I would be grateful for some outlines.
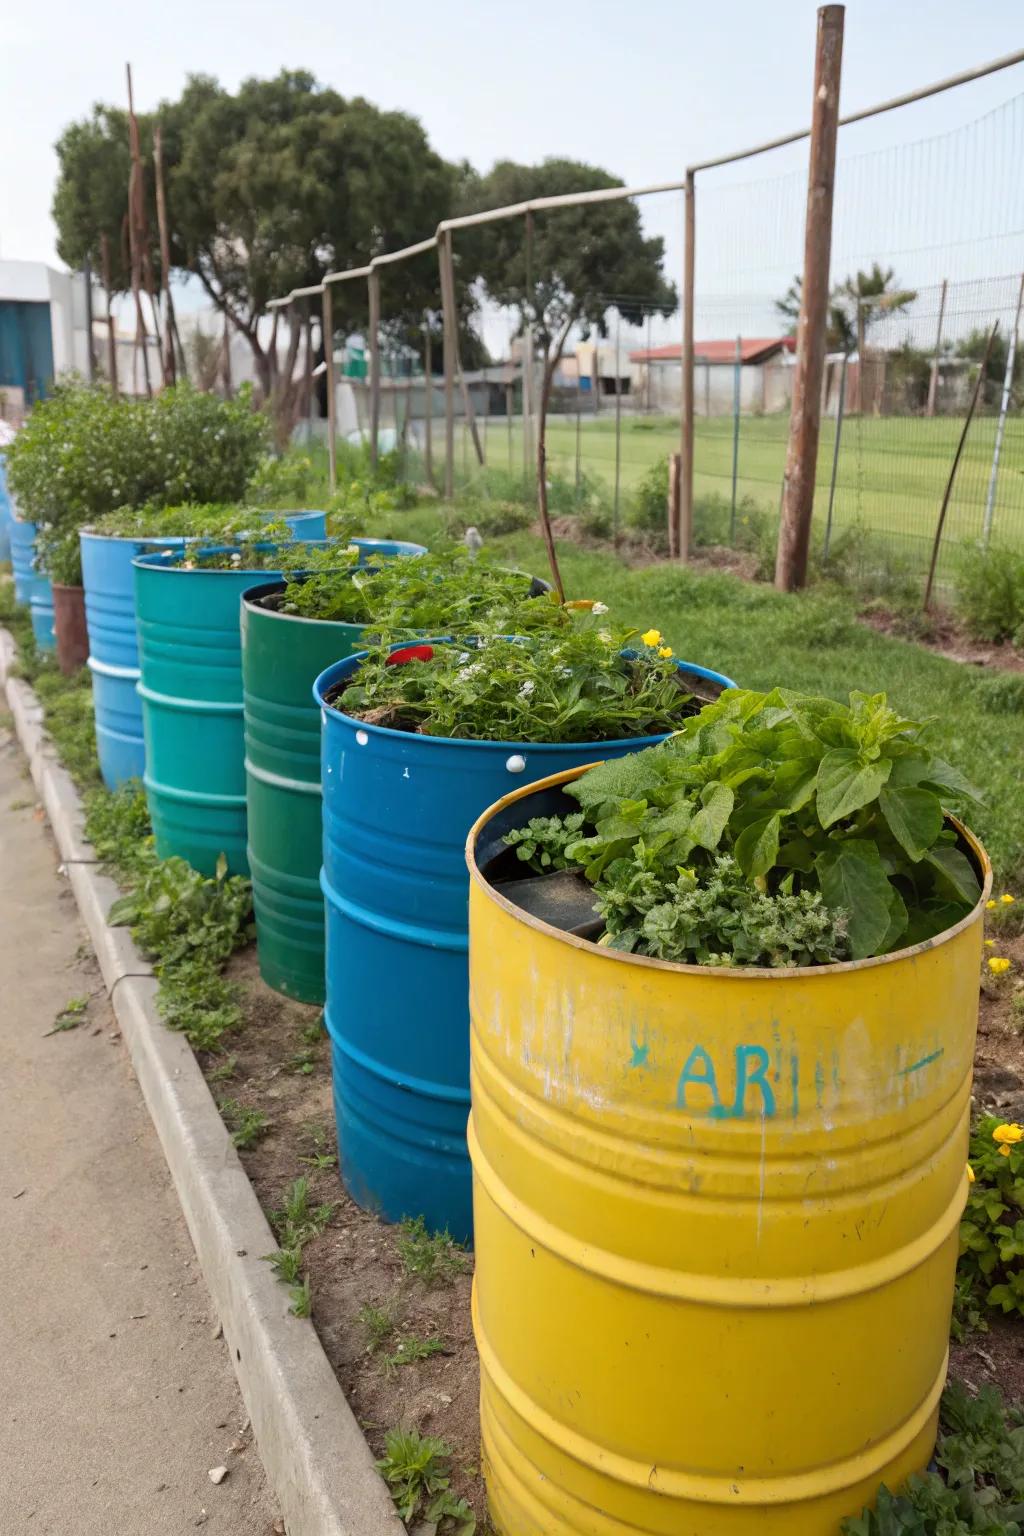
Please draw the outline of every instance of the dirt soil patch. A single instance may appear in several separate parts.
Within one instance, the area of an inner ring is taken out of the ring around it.
[[[873,604],[858,615],[861,622],[878,633],[908,639],[948,659],[967,665],[1013,672],[1024,672],[1024,652],[1008,643],[992,644],[973,640],[964,628],[948,610],[939,610],[928,616],[921,615],[922,624],[909,625],[907,616],[879,605]]]
[[[318,1026],[321,1010],[290,1001],[269,990],[259,978],[254,947],[234,958],[227,973],[242,986],[246,1027],[231,1039],[229,1054],[205,1058],[203,1065],[215,1096],[263,1113],[269,1122],[257,1143],[240,1154],[270,1221],[298,1176],[309,1179],[311,1204],[329,1203],[333,1208],[325,1228],[303,1250],[303,1266],[313,1288],[313,1324],[375,1455],[383,1455],[386,1432],[400,1426],[441,1438],[452,1448],[452,1490],[469,1501],[483,1525],[486,1501],[479,1469],[478,1364],[470,1321],[471,1255],[449,1249],[443,1276],[426,1279],[411,1272],[401,1230],[360,1209],[346,1196],[337,1171],[328,1038]],[[982,980],[975,1085],[975,1109],[1024,1122],[1024,980],[1024,941],[1014,909],[997,908],[988,930],[994,945],[985,954],[1009,957],[1013,966],[1004,978]],[[976,1388],[991,1381],[1010,1399],[1024,1402],[1024,1330],[1019,1319],[988,1315],[988,1329],[951,1344],[950,1372]],[[402,1361],[420,1345],[433,1352],[425,1358]]]
[[[288,1000],[269,989],[259,977],[255,946],[232,960],[227,975],[242,987],[246,1026],[232,1037],[224,1056],[203,1058],[204,1071],[218,1102],[228,1099],[268,1116],[269,1126],[253,1147],[239,1151],[262,1206],[272,1221],[297,1177],[309,1179],[311,1204],[334,1204],[326,1229],[303,1248],[303,1266],[312,1286],[312,1317],[324,1348],[375,1455],[383,1455],[386,1432],[400,1425],[443,1439],[452,1448],[452,1491],[468,1500],[483,1523],[485,1500],[479,1468],[478,1366],[470,1319],[471,1255],[452,1248],[441,1267],[453,1271],[431,1280],[412,1273],[400,1250],[402,1231],[361,1210],[345,1193],[337,1170],[328,1037],[316,1027],[322,1010]],[[422,1343],[434,1350],[425,1359],[395,1360]],[[365,1319],[369,1308],[378,1331],[376,1337]]]

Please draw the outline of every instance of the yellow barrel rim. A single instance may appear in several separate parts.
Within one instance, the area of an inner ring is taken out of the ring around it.
[[[554,927],[507,900],[482,874],[476,862],[476,842],[487,823],[503,809],[540,791],[565,786],[600,763],[566,770],[517,788],[488,807],[470,828],[466,845],[466,859],[471,881],[508,915],[544,935],[588,954],[599,953],[610,962],[687,975],[713,976],[724,981],[826,976],[864,970],[917,956],[949,942],[973,924],[992,893],[992,866],[984,846],[958,818],[946,812],[946,820],[968,844],[982,872],[982,890],[977,905],[954,926],[920,943],[881,955],[854,961],[842,961],[816,966],[776,968],[764,967],[712,967],[671,961],[596,946],[593,942]]]

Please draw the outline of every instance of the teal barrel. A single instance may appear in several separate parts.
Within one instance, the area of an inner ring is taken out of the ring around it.
[[[16,601],[29,608],[36,645],[41,651],[50,652],[55,651],[56,641],[53,624],[53,601],[50,580],[36,568],[37,525],[30,521],[15,518],[10,525],[10,542]]]
[[[252,878],[260,973],[273,989],[307,1003],[324,1001],[324,906],[319,880],[321,853],[320,715],[311,695],[312,680],[332,663],[361,649],[363,631],[359,625],[305,618],[279,611],[286,584],[278,581],[255,586],[243,595],[241,623],[249,866]],[[362,565],[374,556],[424,554],[422,545],[357,539]]]
[[[248,873],[240,624],[241,594],[258,582],[283,576],[281,572],[204,567],[201,554],[192,570],[177,563],[181,556],[168,552],[140,556],[133,560],[145,758],[144,780],[157,851],[161,857],[180,856],[204,874],[214,874],[220,853],[224,853],[230,873]]]
[[[137,556],[154,551],[180,548],[185,541],[180,537],[123,537],[81,532],[80,543],[90,652],[88,662],[92,676],[97,748],[102,777],[108,788],[115,789],[127,780],[144,776],[145,758],[141,703],[137,691],[139,673],[134,586],[132,562]],[[325,538],[326,514],[318,511],[272,514],[289,522],[298,538],[319,540]]]

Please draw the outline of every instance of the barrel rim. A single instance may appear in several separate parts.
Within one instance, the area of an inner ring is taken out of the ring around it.
[[[79,538],[101,543],[121,544],[130,542],[167,547],[179,547],[183,544],[207,537],[201,534],[147,534],[143,533],[115,534],[100,532],[86,525],[79,529]],[[313,509],[305,511],[265,511],[258,509],[261,516],[297,520],[303,518],[326,518],[329,514],[325,511]]]
[[[241,576],[261,577],[267,575],[267,571],[245,566],[225,568],[196,566],[188,567],[170,563],[172,557],[177,560],[183,552],[183,547],[175,549],[165,548],[155,552],[136,556],[132,561],[133,568],[140,570],[160,571],[170,574],[213,577],[220,576],[229,576],[236,579]],[[257,550],[272,552],[282,549],[282,541],[262,540],[253,542],[250,547]],[[328,547],[333,541],[328,538],[297,541],[309,548]],[[236,546],[224,543],[207,545],[206,553],[232,552]]]
[[[578,752],[582,746],[598,746],[604,748],[626,747],[638,750],[661,743],[671,732],[641,737],[619,738],[596,742],[558,742],[506,740],[430,736],[372,724],[345,713],[323,698],[323,691],[348,671],[354,671],[370,652],[363,650],[333,663],[314,679],[312,691],[317,706],[351,729],[386,738],[446,747],[502,752],[519,751],[525,755],[540,750],[550,754]],[[678,668],[730,688],[738,686],[723,674],[678,658]],[[416,642],[398,641],[390,648],[395,649],[414,643],[431,645],[462,643],[474,637],[429,636],[423,635]],[[531,783],[531,787],[550,782],[545,779]]]
[[[271,619],[340,629],[345,628],[361,633],[367,626],[349,621],[311,617],[304,615],[285,613],[261,606],[258,599],[271,595],[275,592],[286,589],[289,584],[288,579],[280,578],[258,584],[244,591],[241,596],[242,605],[251,611]],[[295,579],[299,579],[304,573],[295,573]]]
[[[538,792],[563,786],[599,764],[594,763],[566,770],[515,788],[485,810],[470,828],[466,843],[466,861],[471,882],[507,915],[544,936],[599,959],[676,974],[728,981],[755,979],[781,981],[846,974],[913,958],[942,946],[979,921],[992,891],[993,873],[988,854],[978,838],[959,819],[947,812],[946,820],[962,835],[974,854],[982,871],[982,892],[976,905],[959,923],[922,942],[884,955],[817,966],[778,968],[730,966],[714,967],[662,960],[655,957],[612,950],[556,928],[507,900],[483,875],[476,861],[476,845],[486,824],[510,804]]]

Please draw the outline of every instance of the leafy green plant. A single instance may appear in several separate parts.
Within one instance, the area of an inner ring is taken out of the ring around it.
[[[228,1081],[234,1076],[237,1069],[237,1058],[232,1055],[227,1057],[216,1065],[209,1068],[206,1073],[207,1081],[211,1083],[219,1083]]]
[[[583,833],[585,816],[580,812],[563,817],[533,817],[525,827],[511,830],[505,837],[506,845],[515,848],[517,857],[539,873],[567,868],[566,848],[577,842]]]
[[[51,1034],[73,1030],[79,1026],[83,1020],[88,1006],[89,1000],[88,996],[78,996],[70,999],[56,1015],[52,1029],[46,1033]]]
[[[448,1282],[467,1269],[467,1260],[464,1252],[452,1239],[447,1230],[434,1233],[428,1231],[423,1216],[402,1219],[395,1247],[406,1271],[429,1285]]]
[[[392,1301],[381,1308],[368,1303],[361,1307],[356,1318],[366,1331],[371,1353],[379,1350],[395,1331],[395,1309]]]
[[[93,525],[118,508],[237,501],[267,446],[267,423],[252,407],[251,391],[242,390],[233,402],[182,385],[165,391],[152,401],[115,399],[104,386],[87,386],[75,381],[58,385],[49,398],[38,403],[7,453],[9,477],[23,514],[40,524],[40,564],[57,580],[73,585],[81,582],[77,534],[79,527]]]
[[[336,1204],[331,1201],[312,1206],[310,1199],[310,1183],[304,1175],[293,1181],[286,1194],[283,1206],[271,1214],[271,1221],[282,1247],[301,1249],[305,1244],[325,1230],[336,1208]]]
[[[571,627],[556,638],[541,636],[517,640],[491,634],[474,641],[433,646],[421,644],[393,654],[385,645],[371,648],[367,658],[335,702],[345,712],[373,724],[440,737],[521,742],[599,741],[662,734],[677,728],[691,709],[691,698],[656,630],[650,643],[628,631],[617,634],[595,627],[589,615],[575,618]]]
[[[399,637],[406,634],[457,635],[475,633],[488,622],[516,633],[541,628],[555,629],[568,627],[569,619],[548,595],[531,596],[532,578],[497,566],[482,558],[474,561],[464,548],[449,548],[412,558],[385,559],[357,568],[355,552],[347,555],[343,548],[310,550],[303,572],[285,572],[290,586],[278,606],[282,612],[370,627],[374,632]]]
[[[316,1065],[316,1053],[313,1047],[304,1047],[292,1055],[286,1063],[290,1071],[296,1074],[309,1076],[314,1072]]]
[[[283,1247],[264,1257],[273,1270],[277,1279],[283,1283],[290,1285],[296,1284],[301,1280],[302,1266],[302,1248]]]
[[[767,695],[734,689],[683,723],[677,735],[659,747],[601,764],[567,787],[593,831],[564,847],[563,856],[595,886],[596,909],[606,922],[604,942],[615,948],[700,963],[793,965],[882,954],[937,934],[966,916],[981,894],[977,874],[944,819],[945,805],[975,794],[968,783],[923,744],[920,725],[890,710],[883,695],[851,694],[849,707],[777,689]]]
[[[973,1176],[960,1229],[960,1254],[957,1279],[962,1289],[962,1308],[969,1288],[976,1301],[989,1309],[1024,1317],[1024,1128],[988,1115],[979,1121],[971,1133],[969,1157]]]
[[[221,854],[214,877],[205,877],[180,858],[156,859],[143,869],[137,887],[113,904],[107,919],[113,926],[130,925],[134,939],[155,961],[160,975],[168,968],[205,960],[219,965],[252,936],[251,889],[244,877],[227,875],[227,859]]]
[[[385,1374],[394,1374],[398,1368],[422,1361],[444,1352],[445,1348],[443,1341],[438,1337],[420,1338],[412,1334],[400,1339],[395,1349],[383,1359],[382,1364]]]
[[[1009,641],[1018,646],[1024,645],[1024,554],[1014,549],[968,546],[962,552],[956,576],[955,596],[958,613],[972,635],[981,640],[995,643]]]
[[[253,1107],[244,1105],[233,1099],[223,1099],[218,1105],[221,1115],[231,1132],[233,1144],[241,1150],[249,1150],[258,1143],[270,1128],[270,1122],[265,1113]]]
[[[388,1486],[399,1517],[407,1524],[418,1515],[454,1536],[474,1536],[476,1520],[467,1502],[454,1496],[450,1486],[450,1473],[447,1465],[452,1453],[447,1443],[437,1437],[421,1435],[417,1430],[395,1429],[388,1432],[385,1443],[385,1455],[375,1464]]]
[[[1024,1519],[1024,1413],[1019,1406],[1005,1406],[997,1390],[986,1386],[973,1398],[958,1381],[950,1381],[942,1398],[940,1435],[934,1456],[939,1470],[911,1478],[904,1489],[896,1495],[881,1487],[874,1508],[842,1523],[843,1536],[1020,1536]]]
[[[312,1314],[312,1293],[310,1280],[307,1274],[298,1284],[291,1287],[290,1294],[291,1305],[289,1309],[292,1315],[301,1318],[310,1318]]]

